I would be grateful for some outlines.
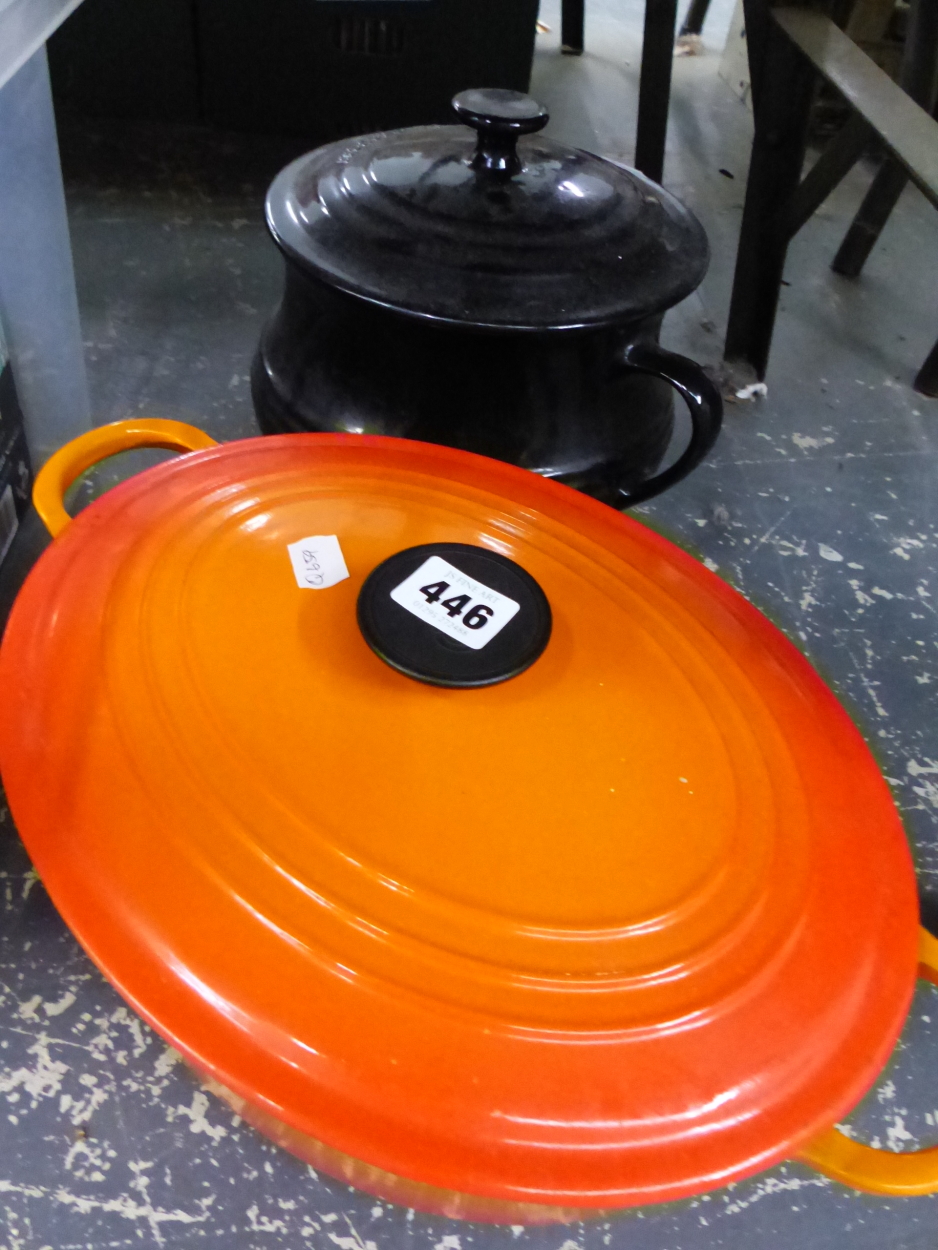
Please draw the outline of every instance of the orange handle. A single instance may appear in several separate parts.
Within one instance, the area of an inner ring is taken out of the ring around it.
[[[190,452],[217,446],[216,442],[202,431],[183,422],[152,418],[143,418],[115,422],[92,430],[67,443],[49,459],[37,475],[33,490],[33,502],[37,512],[51,535],[55,538],[72,520],[64,506],[64,493],[79,476],[96,463],[122,451],[146,447]]]
[[[833,1127],[801,1149],[797,1157],[824,1174],[853,1188],[873,1193],[907,1196],[938,1192],[938,1147],[900,1154],[874,1149],[852,1140]],[[919,976],[938,985],[938,940],[923,928],[920,933]]]

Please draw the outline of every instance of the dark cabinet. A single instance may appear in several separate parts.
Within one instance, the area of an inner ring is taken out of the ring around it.
[[[242,132],[295,135],[311,146],[349,134],[450,120],[449,101],[456,92],[475,85],[527,89],[533,54],[538,0],[133,0],[87,0],[50,40],[50,58],[56,102],[84,115],[205,123]]]
[[[200,81],[193,0],[85,0],[47,42],[55,107],[83,116],[171,122],[197,123],[202,119]]]

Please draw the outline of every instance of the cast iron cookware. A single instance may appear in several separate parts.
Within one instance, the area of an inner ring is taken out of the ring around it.
[[[639,173],[538,134],[549,114],[528,97],[506,90],[469,90],[452,101],[462,126],[429,126],[368,135],[327,145],[294,161],[277,176],[267,195],[267,224],[287,263],[284,300],[263,333],[252,371],[252,393],[264,432],[327,431],[393,435],[435,442],[493,456],[558,479],[621,507],[657,493],[687,474],[710,450],[721,424],[721,398],[697,364],[658,347],[662,313],[697,288],[706,270],[709,249],[701,225],[675,198]],[[660,470],[674,425],[672,387],[685,399],[693,422],[690,440],[675,464]]]
[[[832,1128],[868,1089],[896,1044],[919,971],[934,979],[938,942],[919,930],[913,865],[889,792],[858,732],[811,667],[771,624],[716,576],[650,530],[581,494],[506,464],[414,440],[307,434],[214,445],[199,431],[170,421],[134,421],[92,431],[53,456],[36,481],[35,504],[56,537],[24,584],[0,651],[0,765],[14,818],[52,898],[90,955],[136,1010],[250,1120],[323,1169],[405,1204],[515,1224],[698,1194],[796,1155],[854,1186],[904,1194],[938,1189],[938,1151],[898,1155],[865,1147]],[[124,447],[156,444],[191,451],[118,485],[70,522],[61,502],[65,486],[92,462]]]

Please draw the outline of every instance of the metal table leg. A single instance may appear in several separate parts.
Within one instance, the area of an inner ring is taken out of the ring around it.
[[[635,162],[636,167],[654,181],[660,182],[662,178],[669,104],[677,5],[677,0],[646,0],[643,45],[640,79]]]
[[[66,211],[45,47],[41,46],[0,89],[0,316],[8,345],[34,470],[64,443],[90,427],[90,405]]]
[[[584,49],[584,16],[585,0],[562,0],[561,19],[561,52],[570,55],[581,55]]]
[[[679,33],[681,36],[700,35],[710,4],[710,0],[691,0],[691,3]]]

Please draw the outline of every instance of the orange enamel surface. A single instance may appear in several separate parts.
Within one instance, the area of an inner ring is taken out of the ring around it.
[[[15,606],[0,656],[0,765],[16,823],[55,902],[98,965],[157,1030],[235,1095],[334,1150],[424,1185],[505,1201],[599,1208],[673,1198],[718,1185],[775,1162],[842,1116],[872,1082],[896,1040],[915,985],[918,933],[914,874],[902,829],[874,760],[838,703],[798,652],[740,596],[665,540],[592,500],[515,468],[447,449],[376,437],[296,435],[230,444],[164,464],[118,487],[82,513],[40,559]],[[355,600],[366,574],[396,550],[435,540],[482,544],[510,556],[536,577],[551,603],[555,628],[544,656],[518,678],[481,690],[428,688],[394,671],[369,650],[356,627]],[[286,544],[313,534],[337,534],[351,577],[326,591],[298,588]]]

